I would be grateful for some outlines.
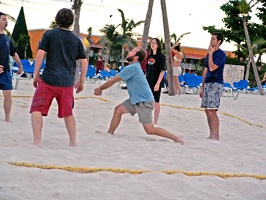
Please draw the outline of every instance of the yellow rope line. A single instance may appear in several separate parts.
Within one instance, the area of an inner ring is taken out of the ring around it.
[[[209,172],[190,172],[179,170],[135,170],[129,169],[109,168],[96,168],[86,167],[66,166],[46,165],[30,163],[22,162],[8,162],[8,164],[16,166],[45,169],[58,169],[73,172],[86,173],[90,173],[104,171],[117,173],[121,173],[138,174],[150,172],[160,172],[171,175],[169,174],[181,173],[188,176],[204,176],[208,175],[217,176],[223,178],[246,177],[255,178],[261,180],[266,179],[266,175],[247,174],[243,173],[234,173],[236,174],[230,173]]]
[[[166,106],[174,108],[178,108],[183,109],[193,110],[204,111],[204,109],[202,108],[193,108],[189,107],[179,106],[168,104],[159,104],[162,106]]]
[[[248,121],[241,118],[225,112],[220,112],[219,110],[219,113],[223,114],[223,115],[231,117],[239,120],[252,126],[256,126],[262,128],[266,128],[263,125],[249,122]],[[188,107],[176,106],[169,104],[160,104],[163,106],[167,106],[175,108],[185,109],[192,110],[204,111],[204,109],[202,108],[192,108]]]
[[[239,117],[233,115],[225,112],[222,112],[218,111],[222,114],[226,116],[228,116],[239,120],[252,126],[256,126],[261,128],[265,128],[264,126],[260,124],[252,123]],[[204,109],[202,108],[195,108],[189,107],[179,106],[168,104],[161,104],[161,106],[166,106],[174,108],[184,109],[193,110],[204,111]],[[101,100],[105,102],[112,102],[109,100],[101,97],[95,96],[82,96],[80,97],[75,97],[75,100],[91,98],[93,98]],[[21,95],[19,96],[11,96],[14,98],[32,98],[32,96]],[[0,97],[3,97],[1,94]]]
[[[34,96],[23,95],[19,95],[13,96],[12,94],[12,98],[32,98]],[[1,97],[2,97],[2,96],[1,95]]]
[[[95,96],[82,96],[80,97],[76,97],[73,99],[77,100],[82,99],[93,98],[101,100],[107,102],[112,102],[109,100],[101,97]]]
[[[82,96],[81,97],[77,97],[73,98],[76,100],[83,99],[92,98],[101,100],[106,102],[110,102],[110,100],[96,96]],[[25,95],[14,95],[16,96],[12,96],[12,98],[33,98],[33,96]],[[0,97],[3,97],[3,95],[0,95]]]
[[[223,114],[230,117],[235,118],[243,122],[253,126],[257,126],[261,128],[265,128],[263,125],[252,123],[245,120],[236,116],[230,114],[225,112],[220,112]]]

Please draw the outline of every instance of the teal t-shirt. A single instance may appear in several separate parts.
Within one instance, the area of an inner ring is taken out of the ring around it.
[[[125,81],[126,81],[127,87],[127,88],[129,95],[130,102],[134,105],[140,102],[143,102],[154,101],[154,98],[146,78],[142,70],[139,61],[134,63],[127,66],[121,71],[117,75]]]

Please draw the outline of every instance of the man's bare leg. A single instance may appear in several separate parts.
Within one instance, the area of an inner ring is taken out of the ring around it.
[[[162,128],[152,126],[154,125],[152,124],[143,124],[143,126],[145,130],[146,133],[150,135],[155,135],[171,139],[174,141],[179,143],[183,145],[184,144],[183,137],[181,136],[177,136]]]
[[[5,121],[7,122],[11,122],[10,116],[11,114],[11,109],[12,103],[11,90],[3,90],[4,101],[3,105],[5,114]]]
[[[122,115],[128,113],[128,112],[122,104],[119,104],[119,105],[115,107],[113,115],[108,131],[108,133],[113,134],[114,134],[115,131],[119,125],[121,121]]]
[[[42,128],[43,126],[43,118],[41,112],[32,112],[31,115],[31,120],[33,132],[34,141],[34,145],[39,146],[41,146]]]
[[[205,112],[207,116],[208,126],[209,124],[210,136],[207,138],[215,140],[219,140],[219,118],[217,114],[217,110],[211,109],[206,109]]]
[[[72,115],[68,117],[65,117],[64,119],[66,128],[69,135],[69,146],[74,147],[76,146],[76,121],[74,116]]]
[[[154,111],[154,120],[153,124],[155,127],[158,123],[158,121],[160,110],[160,103],[159,102],[155,102]]]

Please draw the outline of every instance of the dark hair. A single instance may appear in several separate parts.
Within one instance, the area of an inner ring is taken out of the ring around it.
[[[138,60],[140,63],[143,62],[143,61],[146,57],[146,53],[142,48],[138,47],[138,50],[135,55],[138,56]]]
[[[224,37],[222,33],[220,32],[213,32],[212,35],[215,35],[217,37],[217,41],[221,40],[219,41],[221,41],[220,45],[223,43]]]
[[[180,52],[180,43],[173,48],[179,52]]]
[[[4,15],[5,17],[6,15],[6,14],[2,12],[0,12],[0,16]]]
[[[59,10],[55,18],[55,21],[58,26],[62,28],[68,28],[73,24],[74,20],[74,15],[71,9],[64,8],[60,10]]]
[[[158,44],[157,52],[155,53],[161,53],[162,49],[160,40],[157,38],[152,38],[151,41],[152,43],[152,40],[156,40],[157,46]],[[153,50],[151,49],[150,48],[150,53],[153,54]]]

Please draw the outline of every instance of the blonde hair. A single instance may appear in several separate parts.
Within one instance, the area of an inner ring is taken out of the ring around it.
[[[109,63],[105,63],[104,66],[105,67],[109,68],[110,70],[110,64]]]

